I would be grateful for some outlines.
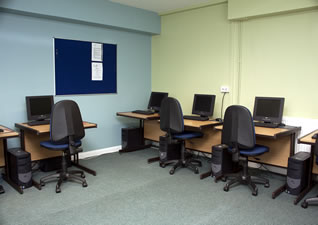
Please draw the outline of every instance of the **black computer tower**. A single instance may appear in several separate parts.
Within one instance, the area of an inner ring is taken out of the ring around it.
[[[143,131],[142,128],[122,128],[122,149],[130,149],[137,148],[144,145]]]
[[[287,185],[286,192],[293,195],[297,195],[306,187],[308,180],[307,182],[308,177],[310,161],[310,153],[304,152],[299,152],[294,155],[288,158],[287,179]]]
[[[24,189],[32,186],[32,176],[31,159],[31,154],[19,148],[8,149],[8,153],[9,175],[11,180],[19,186]]]
[[[160,136],[159,141],[159,152],[160,162],[165,162],[169,160],[177,160],[181,158],[181,144],[180,142],[175,140],[170,140],[172,139],[165,136]]]
[[[213,146],[212,149],[212,157],[211,162],[212,172],[212,176],[219,177],[223,175],[228,173],[232,173],[235,168],[237,167],[237,163],[234,163],[232,160],[232,154],[228,152],[227,147],[226,145],[220,144],[222,145]]]

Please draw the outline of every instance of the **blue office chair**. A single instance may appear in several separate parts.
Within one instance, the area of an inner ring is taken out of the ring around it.
[[[225,175],[227,178],[232,177],[228,183],[224,186],[224,191],[229,191],[229,188],[235,185],[240,184],[244,184],[249,186],[254,196],[258,195],[258,190],[255,183],[259,184],[263,184],[267,187],[269,187],[269,181],[265,178],[250,176],[248,172],[248,157],[253,156],[257,156],[265,153],[269,151],[268,147],[256,144],[255,135],[255,130],[253,121],[252,116],[250,112],[246,107],[237,105],[232,106],[228,107],[225,113],[222,133],[222,137],[221,142],[225,145],[227,150],[232,154],[232,162],[239,162],[239,157],[243,167],[242,170],[239,174],[233,174]]]
[[[64,100],[55,104],[52,110],[50,125],[50,140],[41,142],[40,145],[45,148],[56,151],[63,151],[62,158],[62,165],[61,169],[58,173],[46,176],[40,179],[40,183],[43,187],[46,182],[50,182],[53,179],[58,180],[56,187],[56,193],[61,192],[60,185],[64,182],[68,180],[72,180],[77,181],[81,183],[83,187],[87,187],[84,172],[79,170],[72,171],[68,171],[67,158],[71,155],[76,154],[82,151],[81,144],[81,140],[85,135],[83,124],[80,111],[78,105],[74,101],[68,100]]]
[[[309,204],[310,205],[318,205],[318,194],[317,197],[313,197],[305,199],[302,204],[301,206],[304,208],[307,208]],[[318,140],[317,138],[314,146],[314,153],[316,157],[316,163],[318,166]]]
[[[180,104],[177,99],[171,97],[167,97],[162,101],[160,111],[160,129],[167,132],[166,137],[179,141],[182,143],[181,155],[181,159],[175,163],[170,171],[170,175],[174,174],[175,170],[180,167],[185,167],[193,170],[197,174],[199,171],[197,165],[202,166],[200,161],[185,157],[185,140],[202,137],[204,135],[200,132],[186,131],[184,129],[184,123],[182,110]]]

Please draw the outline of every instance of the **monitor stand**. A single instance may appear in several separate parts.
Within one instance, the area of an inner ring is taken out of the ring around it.
[[[30,126],[32,126],[41,125],[50,124],[50,120],[37,120],[33,121],[29,121],[27,124]]]
[[[253,123],[255,124],[253,125],[257,126],[262,127],[277,128],[280,124],[267,121],[258,121]]]

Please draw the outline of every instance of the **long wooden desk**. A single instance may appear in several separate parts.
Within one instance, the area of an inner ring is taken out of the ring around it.
[[[47,149],[40,146],[40,141],[45,141],[50,139],[50,125],[48,124],[44,125],[30,126],[26,123],[16,123],[15,126],[20,129],[20,134],[21,148],[31,153],[31,160],[34,161],[59,156],[63,153],[60,151],[51,151]],[[75,154],[72,163],[75,166],[87,172],[96,176],[96,172],[79,164],[78,154]],[[87,122],[83,122],[83,123],[85,129],[92,128],[96,128],[98,124]]]
[[[202,152],[211,153],[211,147],[220,143],[221,139],[221,133],[215,130],[214,127],[221,124],[221,122],[211,120],[207,121],[199,121],[184,119],[184,126],[186,130],[198,130],[203,133],[203,138],[195,138],[190,140],[186,140],[185,145],[186,143],[186,148],[193,150],[201,151]],[[165,135],[165,132],[160,130],[160,124],[158,120],[154,120],[150,121],[145,121],[144,126],[144,138],[148,140],[159,142],[159,137]]]
[[[6,127],[0,125],[0,128],[3,129],[3,132],[0,132],[0,166],[3,167],[4,165],[5,169],[5,170],[3,174],[2,175],[4,180],[8,183],[14,188],[17,189],[18,187],[15,183],[11,181],[10,176],[8,176],[9,172],[9,166],[7,156],[7,139],[10,138],[18,137],[19,135],[20,134]],[[3,187],[0,185],[1,192],[4,192]]]
[[[200,130],[205,135],[201,138],[197,138],[186,141],[186,148],[199,151],[206,152],[211,152],[211,146],[220,142],[220,134],[213,129],[213,126],[220,125],[222,122],[214,121],[200,121],[190,120],[184,119],[184,125],[186,130]],[[118,112],[116,116],[122,116],[137,119],[139,119],[140,123],[141,132],[144,139],[152,141],[159,142],[159,137],[165,135],[165,132],[161,131],[160,127],[159,114],[145,115],[129,112]],[[135,149],[123,149],[119,152],[128,152],[141,149],[147,148],[152,145],[145,145]],[[151,162],[158,161],[159,157],[148,159],[149,164]]]
[[[255,129],[256,143],[263,145],[268,146],[270,150],[269,152],[260,156],[254,157],[249,157],[249,161],[270,165],[287,168],[288,162],[288,157],[294,154],[295,148],[295,141],[296,133],[302,128],[298,127],[286,126],[281,128],[277,128],[257,127],[256,125]],[[219,126],[215,128],[221,131],[223,126]]]

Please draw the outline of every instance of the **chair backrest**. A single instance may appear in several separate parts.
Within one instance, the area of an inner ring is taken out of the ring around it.
[[[254,147],[256,142],[255,139],[255,131],[254,124],[252,116],[250,112],[246,107],[238,105],[232,105],[234,106],[229,106],[226,110],[225,114],[224,119],[222,134],[222,144],[225,144],[231,147],[237,147],[241,149],[250,149]]]
[[[85,135],[81,114],[77,103],[71,100],[63,100],[56,103],[53,107],[51,115],[50,130],[50,136],[52,141],[56,143],[63,144],[69,143],[69,136],[75,141],[82,139]]]
[[[162,101],[160,111],[160,129],[168,133],[169,134],[180,133],[184,131],[184,123],[182,110],[180,104],[177,99],[171,97],[167,97]]]

